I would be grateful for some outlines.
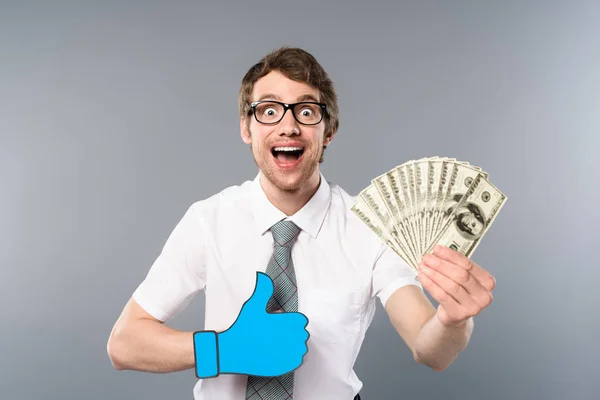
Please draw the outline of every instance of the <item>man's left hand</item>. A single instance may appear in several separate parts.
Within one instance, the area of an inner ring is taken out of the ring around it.
[[[459,252],[444,246],[436,246],[432,254],[426,254],[419,266],[420,273],[418,278],[423,286],[439,304],[437,311],[437,316],[441,323],[447,326],[460,326],[470,318],[477,315],[485,308],[491,304],[493,298],[492,293],[496,283],[494,277],[487,271]]]

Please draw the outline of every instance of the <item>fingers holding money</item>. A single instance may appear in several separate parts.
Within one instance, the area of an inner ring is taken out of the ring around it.
[[[450,275],[456,275],[452,272],[446,272],[451,268],[447,267],[443,273],[434,268],[430,268],[422,263],[419,269],[425,277],[433,282],[437,287],[435,292],[430,292],[437,301],[448,309],[454,309],[461,314],[469,314],[464,316],[465,317],[477,315],[486,305],[480,304],[481,299],[485,297],[485,292],[481,292],[475,295],[470,292],[473,288],[474,284],[458,283],[463,279],[447,277]],[[442,294],[437,288],[441,289],[443,292]]]
[[[492,276],[476,264],[469,260],[465,260],[463,255],[450,249],[439,249],[435,255],[429,254],[424,256],[422,261],[419,265],[420,274],[419,279],[435,299],[444,307],[448,323],[458,323],[470,317],[477,315],[493,301],[489,282],[494,280]],[[481,279],[488,287],[484,286],[480,280]]]
[[[440,321],[441,322],[446,325],[458,325],[468,318],[468,314],[460,304],[443,288],[431,278],[431,275],[426,273],[421,273],[418,277],[424,288],[438,301],[439,305],[437,314]]]
[[[472,301],[471,296],[464,287],[452,279],[441,273],[435,269],[428,267],[423,263],[418,266],[421,273],[419,276],[419,281],[427,280],[432,281],[434,287],[434,292],[430,292],[439,303],[456,303],[456,305],[467,305]]]
[[[487,271],[464,255],[457,251],[451,249],[445,246],[438,245],[434,249],[433,254],[441,259],[453,264],[461,267],[477,280],[478,283],[489,292],[494,290],[496,283],[495,278]]]

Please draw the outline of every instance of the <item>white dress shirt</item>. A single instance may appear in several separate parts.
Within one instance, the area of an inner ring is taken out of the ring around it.
[[[376,297],[384,305],[394,291],[406,285],[422,287],[407,264],[383,243],[350,209],[355,199],[338,186],[325,180],[321,173],[321,183],[316,193],[302,209],[288,218],[302,229],[291,250],[298,288],[298,310],[308,318],[308,350],[300,367],[295,370],[294,400],[352,400],[363,384],[356,376],[353,367],[376,308]],[[225,331],[236,319],[242,306],[254,291],[257,271],[265,272],[273,250],[273,238],[269,228],[286,217],[266,197],[260,185],[261,172],[254,179],[225,189],[219,193],[191,205],[169,237],[146,277],[133,294],[133,298],[152,316],[166,322],[183,310],[200,290],[205,291],[205,324],[203,330]],[[215,378],[199,379],[194,389],[194,400],[244,400],[247,380],[246,375],[224,374]]]

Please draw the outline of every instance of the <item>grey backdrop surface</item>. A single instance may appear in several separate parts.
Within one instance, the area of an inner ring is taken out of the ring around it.
[[[299,2],[251,2],[208,4],[200,1],[2,2],[0,8],[0,399],[192,399],[193,371],[162,375],[113,370],[105,350],[108,335],[125,302],[142,279],[173,228],[191,203],[256,175],[255,164],[239,136],[236,96],[243,73],[265,53],[281,45],[301,46],[314,54],[330,73],[338,89],[341,111],[341,129],[327,152],[323,173],[355,194],[375,176],[407,160],[433,155],[454,157],[481,166],[510,200],[472,258],[497,277],[494,303],[477,318],[474,335],[469,346],[448,370],[439,374],[415,363],[379,306],[355,369],[364,383],[363,399],[593,399],[600,390],[598,263],[600,104],[600,8],[597,2],[554,1],[520,2],[357,2],[312,0]],[[180,329],[202,329],[203,299],[200,295],[171,325]]]

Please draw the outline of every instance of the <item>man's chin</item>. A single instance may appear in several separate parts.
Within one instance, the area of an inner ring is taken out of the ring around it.
[[[310,171],[304,170],[287,171],[276,168],[269,168],[265,169],[262,169],[263,173],[266,177],[274,186],[280,190],[288,192],[296,192],[302,189],[310,178]]]
[[[267,177],[275,187],[276,187],[280,190],[290,192],[295,192],[301,189],[306,180],[302,175],[297,175],[295,174],[291,175],[285,174],[281,174],[277,172],[273,172],[275,173],[268,174]]]

